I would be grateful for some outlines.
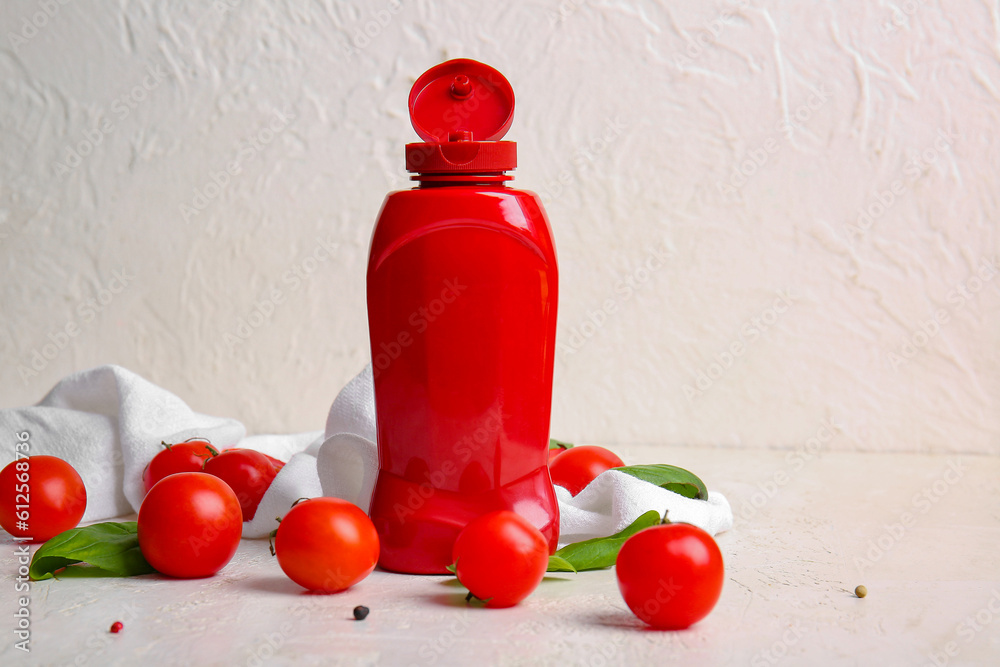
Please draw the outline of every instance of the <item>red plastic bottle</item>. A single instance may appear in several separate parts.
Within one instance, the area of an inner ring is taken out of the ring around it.
[[[379,470],[370,512],[381,541],[380,567],[408,573],[446,573],[455,537],[470,520],[489,511],[506,508],[519,513],[540,529],[554,552],[558,537],[558,507],[546,465],[550,416],[558,286],[556,257],[548,222],[537,194],[507,187],[508,172],[516,167],[516,143],[499,140],[511,125],[515,96],[501,73],[477,61],[462,59],[442,63],[417,79],[408,98],[412,125],[425,142],[406,145],[406,165],[418,187],[387,195],[372,236],[367,278],[367,302],[377,416]]]

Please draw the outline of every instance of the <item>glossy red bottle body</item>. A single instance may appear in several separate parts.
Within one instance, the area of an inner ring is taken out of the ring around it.
[[[367,277],[367,300],[377,418],[379,469],[370,512],[381,541],[380,567],[410,573],[445,573],[458,532],[473,518],[498,508],[516,511],[540,529],[554,552],[558,537],[558,506],[548,473],[547,460],[558,289],[557,264],[550,228],[538,195],[493,183],[468,184],[445,179],[410,190],[391,193],[385,200],[372,237]]]

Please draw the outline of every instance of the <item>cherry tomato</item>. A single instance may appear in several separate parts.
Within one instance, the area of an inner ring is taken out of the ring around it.
[[[278,459],[269,455],[263,454],[272,465],[276,474],[278,472],[285,466],[285,462]]]
[[[261,499],[276,475],[276,470],[266,456],[254,450],[235,448],[226,451],[205,461],[204,472],[215,476],[226,482],[237,495],[245,522],[253,519],[255,515]]]
[[[550,440],[550,446],[548,452],[548,457],[547,461],[549,464],[558,456],[574,446],[571,444],[554,440]]]
[[[715,541],[707,532],[693,525],[682,523],[670,523],[646,528],[624,542],[617,558],[616,571],[620,591],[627,605],[637,617],[653,627],[661,629],[683,629],[707,616],[720,597],[724,578],[724,569],[722,555]]]
[[[287,463],[276,458],[266,454],[262,454],[272,465],[276,473],[279,472],[285,465]],[[243,448],[232,447],[222,451],[224,452],[229,451],[239,450]]]
[[[53,456],[38,455],[19,459],[9,464],[0,471],[0,526],[14,537],[30,537],[32,542],[43,542],[78,525],[84,514],[87,503],[87,494],[82,478],[68,462]]]
[[[322,497],[303,501],[295,505],[280,522],[275,538],[274,548],[280,567],[290,579],[306,589],[321,592],[339,592],[356,584],[368,576],[376,566],[380,550],[379,538],[371,520],[361,509],[349,502],[334,498]]]
[[[574,497],[581,491],[601,473],[612,468],[624,466],[624,462],[614,453],[602,447],[594,446],[576,446],[565,451],[549,464],[550,475],[553,483],[567,489]]]
[[[174,444],[160,443],[166,448],[155,455],[143,471],[143,481],[147,493],[155,484],[168,475],[183,472],[201,472],[206,460],[220,454],[208,441],[200,439],[193,439],[185,442]]]
[[[460,533],[453,546],[453,557],[457,579],[476,597],[485,601],[487,607],[509,607],[517,604],[537,588],[547,570],[549,554],[548,543],[539,530],[521,515],[504,509],[482,515],[473,520]]]
[[[226,565],[237,551],[242,531],[242,516],[238,499],[232,489],[219,478],[201,472],[187,472],[170,475],[159,482],[147,493],[140,507],[137,523],[139,547],[144,557],[158,572],[180,578],[197,578],[210,576]]]

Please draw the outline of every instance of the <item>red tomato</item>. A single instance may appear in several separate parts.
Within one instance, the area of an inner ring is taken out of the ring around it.
[[[272,465],[276,473],[280,471],[284,466],[287,463],[267,454],[262,454]],[[234,451],[241,450],[242,448],[233,447],[222,451],[224,452],[228,451]]]
[[[567,489],[574,497],[600,474],[608,469],[625,466],[624,462],[614,453],[602,447],[594,446],[576,446],[565,451],[554,460],[549,463],[549,469],[552,482]]]
[[[72,466],[62,459],[51,456],[40,455],[19,459],[9,464],[0,471],[0,524],[7,532],[16,537],[30,537],[32,542],[43,542],[78,525],[86,509],[87,497],[85,486],[80,476]]]
[[[563,443],[559,442],[554,446],[550,445],[547,461],[550,464],[557,457],[574,446],[567,443]]]
[[[458,536],[453,547],[453,557],[457,579],[476,597],[485,601],[487,607],[509,607],[517,604],[537,588],[547,570],[549,554],[548,543],[539,530],[519,514],[504,509],[481,515],[469,523]]]
[[[147,465],[143,473],[143,481],[147,493],[155,484],[168,475],[183,472],[201,472],[206,460],[220,453],[207,441],[200,439],[193,439],[182,443],[173,444],[161,443],[165,448],[156,455]]]
[[[361,509],[349,502],[334,498],[322,497],[303,501],[295,505],[280,522],[275,538],[274,548],[280,567],[290,579],[306,589],[321,592],[339,592],[356,584],[368,576],[376,566],[380,550],[379,538],[371,520]]]
[[[245,522],[251,520],[255,515],[261,499],[276,475],[276,470],[266,456],[254,450],[234,448],[225,451],[207,460],[204,466],[204,472],[215,476],[226,482],[237,495]]]
[[[276,474],[278,472],[284,467],[285,464],[286,463],[278,459],[269,455],[264,454],[264,455],[272,465]]]
[[[724,567],[721,553],[715,541],[707,532],[693,525],[682,523],[671,523],[647,528],[628,539],[623,545],[617,558],[616,571],[620,591],[626,603],[635,615],[648,624],[658,629],[683,629],[704,618],[712,610],[720,596],[724,578]]]
[[[138,539],[141,552],[148,562],[161,573],[180,578],[197,578],[210,576],[226,565],[237,551],[242,531],[242,516],[236,495],[226,483],[214,476],[198,472],[172,474],[156,484],[143,499],[138,516]]]

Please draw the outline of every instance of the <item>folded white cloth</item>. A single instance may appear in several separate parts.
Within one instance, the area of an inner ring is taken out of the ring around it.
[[[627,474],[614,470],[608,470],[601,474],[575,497],[571,496],[568,490],[559,486],[555,486],[560,508],[560,546],[600,536],[607,536],[621,531],[646,512],[655,510],[662,516],[666,511],[670,521],[694,524],[713,535],[732,528],[733,516],[728,501],[721,493],[710,491],[707,500],[690,499]]]
[[[245,427],[238,421],[195,413],[178,397],[122,367],[107,365],[71,375],[59,382],[37,406],[0,410],[0,433],[29,432],[30,455],[48,454],[65,459],[81,474],[89,496],[84,522],[109,519],[137,512],[144,494],[141,478],[144,467],[161,448],[161,441],[174,443],[196,436],[207,439],[220,449],[237,446],[254,449],[287,462],[265,494],[253,520],[244,524],[243,537],[265,537],[297,498],[325,495],[349,500],[367,511],[377,471],[373,382],[370,365],[344,387],[330,408],[325,431],[286,435],[246,436]],[[669,511],[671,520],[695,523],[713,535],[731,528],[733,516],[725,497],[710,491],[708,501],[692,500],[619,472],[607,471],[574,498],[562,487],[556,487],[561,516],[560,544],[609,535],[622,529],[647,510]],[[0,467],[14,458],[10,448],[3,449]]]

